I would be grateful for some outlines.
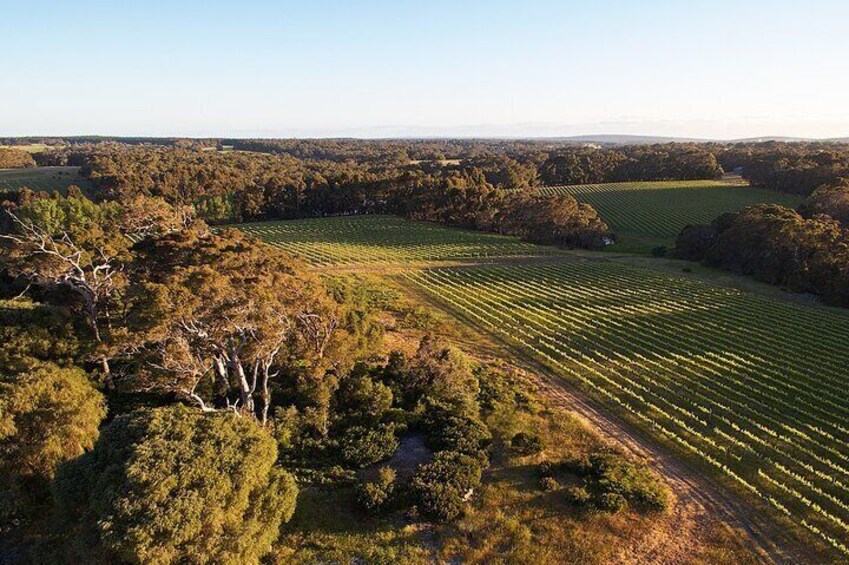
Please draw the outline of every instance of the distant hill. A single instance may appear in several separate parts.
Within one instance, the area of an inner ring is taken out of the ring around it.
[[[813,138],[792,137],[786,136],[765,136],[761,137],[757,137],[728,140],[731,143],[751,143],[774,142],[783,142],[787,143],[800,142],[829,141],[834,141],[829,139],[820,140]]]
[[[556,138],[566,141],[593,143],[618,144],[652,144],[678,142],[678,143],[693,142],[705,142],[712,141],[707,139],[643,135],[611,134],[600,134],[598,135],[585,135],[562,137]]]

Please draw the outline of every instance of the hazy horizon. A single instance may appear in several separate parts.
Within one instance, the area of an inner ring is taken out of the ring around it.
[[[219,1],[168,3],[33,2],[7,5],[0,27],[0,50],[10,56],[0,80],[0,136],[73,135],[209,137],[555,137],[614,134],[719,139],[777,136],[813,138],[849,137],[849,110],[844,101],[849,79],[834,63],[836,54],[849,52],[849,4],[833,0],[814,0],[801,6],[788,0],[737,3],[726,0],[679,3],[657,0],[630,3],[607,0],[599,2],[431,2],[425,6],[410,2],[275,2],[256,0],[236,5]]]

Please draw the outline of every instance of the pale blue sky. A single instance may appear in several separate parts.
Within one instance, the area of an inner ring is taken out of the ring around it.
[[[203,135],[218,136],[568,135],[583,133],[622,133],[720,137],[770,135],[849,136],[849,0],[786,0],[476,1],[178,1],[0,1],[0,135],[43,134]]]

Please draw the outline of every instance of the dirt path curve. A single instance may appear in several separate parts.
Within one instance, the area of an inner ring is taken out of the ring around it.
[[[812,563],[810,555],[798,555],[794,552],[777,546],[773,540],[774,532],[758,518],[757,512],[745,506],[736,495],[730,494],[720,485],[690,468],[664,449],[633,432],[614,417],[600,411],[582,399],[565,389],[563,381],[557,377],[540,371],[540,367],[532,366],[543,393],[558,406],[579,414],[612,442],[632,454],[645,459],[664,476],[674,494],[676,502],[668,517],[670,530],[681,533],[670,547],[670,537],[654,545],[651,539],[641,545],[624,548],[623,553],[631,562],[666,564],[687,564],[691,549],[688,542],[698,536],[698,531],[715,518],[746,534],[751,549],[767,563],[784,564]]]

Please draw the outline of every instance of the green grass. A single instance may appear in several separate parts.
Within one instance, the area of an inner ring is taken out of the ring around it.
[[[19,190],[23,188],[28,188],[36,191],[40,191],[65,193],[70,185],[78,185],[85,193],[92,189],[91,183],[79,174],[79,167],[67,167],[43,167],[20,169],[0,169],[0,190]]]
[[[245,232],[259,237],[271,244],[300,256],[315,265],[406,263],[520,256],[535,256],[557,254],[558,250],[522,242],[517,238],[443,227],[436,224],[408,221],[397,217],[373,215],[241,224],[234,226]]]
[[[845,392],[849,383],[849,313],[809,307],[654,271],[601,260],[565,260],[535,264],[435,268],[407,272],[410,281],[484,329],[527,351],[607,405],[622,412],[648,433],[673,444],[758,498],[841,553],[849,556],[849,451],[849,400]]]
[[[763,203],[774,203],[795,208],[802,202],[800,197],[722,181],[663,181],[659,182],[641,182],[547,187],[542,190],[546,194],[571,195],[579,201],[591,204],[617,235],[618,243],[609,249],[614,251],[649,252],[655,246],[673,246],[678,233],[688,224],[708,223],[722,213],[739,210],[747,206]]]

